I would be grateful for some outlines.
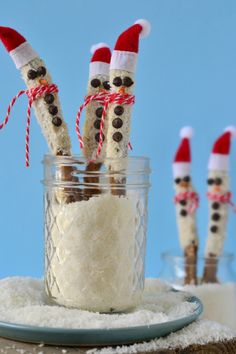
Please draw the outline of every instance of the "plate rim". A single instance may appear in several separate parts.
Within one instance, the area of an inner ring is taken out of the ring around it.
[[[119,331],[125,330],[125,331],[154,329],[160,327],[167,325],[176,325],[180,321],[191,321],[190,323],[197,319],[201,315],[203,311],[203,304],[201,300],[195,295],[189,294],[185,301],[192,303],[196,302],[197,306],[196,309],[188,315],[169,321],[159,323],[155,323],[143,325],[132,326],[128,327],[102,328],[72,328],[54,327],[36,326],[30,325],[11,322],[1,321],[0,319],[0,329],[3,328],[8,329],[12,328],[18,330],[26,330],[29,332],[36,332],[56,334],[92,334],[97,333],[95,334],[103,333],[106,331],[111,333],[115,333]],[[174,289],[175,293],[176,292],[184,293],[185,292]]]

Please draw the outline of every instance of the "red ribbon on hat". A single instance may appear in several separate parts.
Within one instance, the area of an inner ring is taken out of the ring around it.
[[[31,109],[33,102],[43,96],[43,94],[48,93],[58,93],[58,87],[54,84],[51,84],[47,85],[42,85],[26,90],[21,90],[11,101],[7,109],[7,114],[4,120],[0,125],[0,129],[1,129],[7,125],[10,116],[11,110],[15,103],[18,98],[24,94],[25,94],[29,97],[28,98],[27,117],[26,126],[25,149],[25,153],[26,167],[29,167],[29,137],[30,133],[31,113]]]
[[[236,211],[236,206],[232,201],[232,194],[231,192],[227,192],[223,194],[217,193],[213,193],[209,192],[207,193],[207,197],[210,201],[214,201],[222,203],[229,204],[233,209],[235,213]]]
[[[103,131],[108,108],[109,104],[113,103],[118,104],[122,104],[133,105],[135,102],[135,96],[133,95],[128,94],[112,93],[107,93],[106,91],[102,91],[98,93],[93,95],[89,95],[85,97],[84,102],[80,107],[76,117],[76,131],[80,144],[80,148],[83,149],[84,147],[83,139],[80,130],[80,120],[81,114],[83,110],[90,102],[95,101],[101,103],[103,106],[103,110],[100,127],[99,136],[99,141],[97,150],[95,158],[98,158],[101,152],[103,144]],[[132,147],[130,143],[128,145],[132,151]]]
[[[188,211],[191,215],[199,206],[199,197],[197,193],[192,191],[193,192],[186,191],[188,192],[181,192],[176,195],[175,195],[174,199],[174,203],[176,204],[179,202],[183,200],[188,201],[190,201],[189,208],[188,206]]]

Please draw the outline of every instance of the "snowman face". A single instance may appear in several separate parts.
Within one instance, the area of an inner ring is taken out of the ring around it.
[[[226,172],[224,171],[209,171],[208,179],[207,180],[208,188],[208,192],[215,194],[216,193],[223,194],[229,191],[229,178]]]
[[[53,83],[50,74],[49,74],[43,61],[39,58],[35,58],[23,67],[21,69],[21,73],[24,80],[28,88],[33,88],[37,87],[41,85],[47,85]],[[45,113],[47,112],[49,120],[56,128],[63,126],[63,122],[62,115],[58,98],[56,93],[45,93],[42,98],[44,102],[45,106]]]
[[[38,58],[35,58],[27,64],[21,68],[21,72],[23,77],[26,82],[27,86],[30,88],[36,87],[40,85],[46,85],[51,82],[51,78],[42,59]]]
[[[134,74],[127,71],[121,70],[111,70],[110,80],[111,88],[112,92],[116,92],[122,94],[130,94],[133,92],[134,88]]]
[[[187,176],[176,177],[174,183],[175,181],[175,188],[177,193],[182,193],[188,191],[192,189],[192,184],[190,175],[185,175]]]
[[[100,92],[106,90],[104,91],[108,91],[110,90],[109,77],[108,75],[95,75],[97,76],[93,76],[89,79],[88,88],[88,94],[92,95]]]

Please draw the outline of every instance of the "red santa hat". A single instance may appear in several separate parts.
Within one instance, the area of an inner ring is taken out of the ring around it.
[[[231,144],[231,138],[236,137],[236,127],[232,126],[230,126],[225,129],[223,134],[215,141],[209,160],[208,167],[209,170],[215,170],[228,171],[229,169],[229,156]]]
[[[7,27],[1,27],[0,25],[0,38],[3,44],[9,53],[15,64],[17,69],[19,69],[28,63],[33,59],[37,57],[38,57],[38,55],[35,51],[22,35],[20,34],[15,30],[11,28]]]
[[[173,174],[175,178],[178,177],[184,177],[190,174],[191,154],[189,139],[193,136],[193,129],[190,127],[183,127],[180,131],[180,136],[182,139],[176,153],[173,164]]]
[[[135,72],[137,57],[139,46],[139,38],[147,36],[150,32],[151,26],[147,20],[141,19],[136,21],[134,25],[133,25],[122,33],[119,37],[117,41],[114,49],[112,53],[110,68],[111,69],[124,70],[130,72]]]
[[[97,44],[92,46],[91,49],[92,56],[91,58],[89,70],[89,77],[92,77],[98,75],[109,75],[109,69],[111,57],[111,52],[107,44],[103,43],[99,43]]]

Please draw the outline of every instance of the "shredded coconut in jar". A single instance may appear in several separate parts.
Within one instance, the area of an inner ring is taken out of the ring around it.
[[[143,289],[143,256],[139,252],[143,252],[145,240],[145,229],[142,225],[142,212],[137,206],[138,201],[133,197],[120,197],[109,194],[106,194],[91,198],[87,201],[83,201],[67,204],[60,204],[53,203],[49,200],[46,210],[46,260],[47,264],[46,279],[46,289],[51,298],[60,304],[71,307],[102,312],[119,312],[135,306],[140,302]]]

